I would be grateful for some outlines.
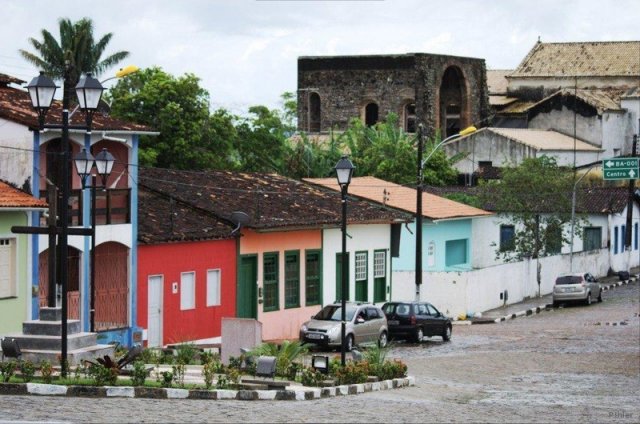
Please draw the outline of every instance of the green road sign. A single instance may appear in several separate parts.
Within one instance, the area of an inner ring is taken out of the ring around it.
[[[618,180],[637,179],[640,175],[638,158],[615,158],[603,160],[603,174],[604,180]]]

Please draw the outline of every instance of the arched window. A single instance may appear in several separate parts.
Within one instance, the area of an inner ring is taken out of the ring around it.
[[[312,92],[309,97],[309,132],[321,132],[321,104],[320,97],[318,93]]]
[[[447,68],[442,78],[440,89],[440,126],[443,136],[446,137],[456,134],[464,127],[464,111],[467,110],[466,103],[467,101],[465,93],[464,77],[460,69],[454,66]]]
[[[375,125],[378,121],[378,106],[377,104],[372,102],[373,103],[368,103],[365,107],[365,125],[369,127]]]
[[[403,110],[404,124],[404,131],[408,133],[416,133],[416,108],[415,103],[406,103]]]

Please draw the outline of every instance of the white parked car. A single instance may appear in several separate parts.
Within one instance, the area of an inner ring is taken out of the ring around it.
[[[598,302],[602,302],[602,289],[596,278],[591,273],[574,273],[559,276],[556,280],[553,291],[553,303],[554,307],[566,302],[583,302],[589,306],[595,298]]]

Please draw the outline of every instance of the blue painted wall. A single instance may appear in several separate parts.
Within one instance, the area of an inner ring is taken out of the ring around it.
[[[423,262],[423,271],[446,271],[471,270],[471,237],[472,231],[471,219],[462,219],[449,221],[431,222],[423,221],[423,240],[422,244]],[[408,224],[409,230],[404,225],[402,229],[400,247],[400,256],[392,260],[393,271],[415,271],[415,246],[416,238],[415,223]],[[466,262],[453,266],[446,266],[446,241],[467,240],[466,247]],[[428,259],[429,249],[432,242],[434,255],[432,260]]]

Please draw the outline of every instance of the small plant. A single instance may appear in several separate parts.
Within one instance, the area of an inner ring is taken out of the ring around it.
[[[229,387],[229,381],[226,376],[222,375],[218,378],[218,379],[216,383],[216,389],[225,389]]]
[[[11,360],[12,361],[2,362],[0,364],[0,374],[2,377],[2,381],[5,382],[9,382],[9,381],[14,374],[17,367],[17,363],[15,361]]]
[[[26,383],[30,382],[33,378],[35,374],[36,369],[35,366],[32,361],[28,360],[24,360],[26,361],[21,361],[19,366],[23,381]]]
[[[73,378],[75,381],[77,383],[83,375],[87,375],[86,363],[81,364],[83,365],[77,365],[74,371]]]
[[[154,364],[159,361],[160,361],[162,355],[160,350],[153,348],[145,348],[140,355],[139,358],[142,361],[146,364]]]
[[[230,383],[237,384],[240,380],[240,372],[238,369],[234,368],[229,368],[227,372],[227,377]]]
[[[315,387],[320,386],[321,382],[325,380],[325,375],[321,372],[310,367],[307,367],[302,370],[301,375],[301,382],[304,386]]]
[[[45,384],[50,384],[52,380],[53,368],[51,362],[47,360],[42,360],[40,364],[40,372],[43,380]]]
[[[133,365],[133,370],[131,379],[133,386],[143,386],[146,380],[147,376],[147,370],[145,364],[142,360],[136,360]]]
[[[214,377],[216,373],[215,368],[214,362],[213,361],[209,361],[203,364],[202,374],[204,378],[205,385],[207,390],[211,388],[212,386]]]
[[[173,377],[174,377],[172,372],[170,371],[164,371],[160,373],[162,377],[160,382],[162,386],[163,387],[168,388],[172,387]]]
[[[181,387],[184,387],[184,383],[185,369],[186,368],[185,364],[180,361],[178,361],[176,365],[172,366],[173,374],[173,378],[177,385]]]
[[[347,362],[344,367],[340,366],[334,369],[334,375],[339,384],[358,384],[366,382],[369,372],[369,364],[365,360],[357,362]]]
[[[193,364],[198,350],[193,343],[182,343],[177,346],[177,356],[176,361],[185,365]]]
[[[102,366],[101,364],[90,363],[88,370],[88,376],[94,379],[94,384],[98,386],[111,385],[116,385],[118,373],[117,369]]]

